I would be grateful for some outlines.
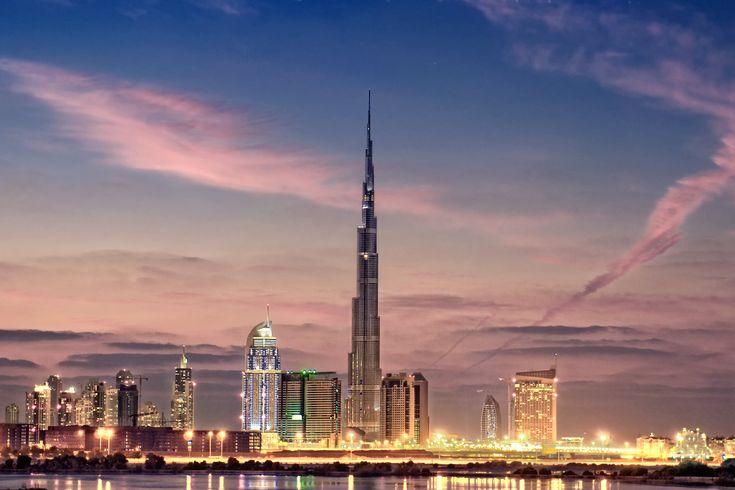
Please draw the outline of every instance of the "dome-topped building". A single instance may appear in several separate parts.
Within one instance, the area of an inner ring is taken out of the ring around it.
[[[276,338],[273,334],[272,324],[267,310],[266,320],[253,327],[248,335],[245,347],[245,364],[243,372],[242,413],[242,429],[250,431],[277,432],[281,377],[281,365],[280,356],[276,343]]]

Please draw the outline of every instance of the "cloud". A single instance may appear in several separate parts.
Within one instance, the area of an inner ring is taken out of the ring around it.
[[[191,4],[203,9],[214,10],[229,15],[238,16],[251,10],[244,1],[238,0],[188,0]]]
[[[180,354],[176,353],[169,354],[155,353],[134,353],[120,353],[88,354],[82,353],[70,355],[59,363],[59,367],[74,368],[83,368],[95,372],[106,370],[114,370],[126,368],[164,368],[177,365],[180,359]],[[211,364],[231,362],[242,360],[242,355],[231,354],[186,353],[192,368],[197,364]]]
[[[123,341],[119,341],[117,342],[108,342],[104,344],[110,347],[121,350],[144,351],[167,351],[172,350],[181,352],[183,345],[171,343],[149,342]],[[195,349],[199,350],[204,349],[221,350],[222,348],[213,344],[198,344],[194,345],[186,345],[187,350],[191,349]]]
[[[565,300],[549,308],[537,324],[543,324],[631,271],[665,253],[682,239],[680,227],[702,204],[725,190],[735,176],[735,96],[726,76],[735,66],[735,53],[718,50],[706,29],[696,31],[674,24],[615,11],[598,11],[586,4],[566,2],[487,0],[464,0],[480,11],[492,22],[507,27],[510,32],[529,34],[529,38],[539,40],[531,45],[518,42],[514,49],[521,61],[538,70],[559,71],[572,75],[589,77],[604,85],[630,93],[654,98],[676,107],[713,118],[719,125],[722,148],[711,158],[717,167],[683,177],[670,186],[651,211],[643,234],[629,250],[608,266],[607,270],[590,280],[582,289]]]
[[[95,339],[104,335],[90,332],[58,331],[54,331],[31,329],[0,329],[0,341],[7,342],[34,342],[53,341],[59,342],[61,341],[84,340]]]
[[[40,365],[28,360],[18,359],[12,359],[4,357],[0,357],[0,368],[16,368],[14,367],[23,368],[36,368],[40,367]]]
[[[457,295],[443,294],[413,294],[409,295],[398,295],[388,296],[382,301],[388,306],[394,308],[415,308],[452,309],[470,307],[489,308],[508,307],[513,305],[505,303],[500,303],[490,300],[467,299]]]
[[[626,334],[630,334],[638,332],[636,328],[620,326],[596,326],[598,325],[578,327],[574,326],[554,325],[543,326],[537,325],[532,325],[528,326],[487,327],[480,329],[478,333],[485,333],[489,334],[498,333],[514,333],[532,335],[538,335],[569,336],[616,332]]]

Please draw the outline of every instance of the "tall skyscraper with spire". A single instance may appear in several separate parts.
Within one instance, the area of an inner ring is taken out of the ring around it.
[[[171,420],[173,428],[178,429],[193,429],[194,425],[194,383],[192,377],[192,370],[188,365],[185,348],[184,348],[179,365],[175,370],[175,376],[171,406]]]
[[[381,385],[380,350],[380,319],[378,313],[378,264],[377,241],[377,220],[375,213],[373,150],[373,142],[371,138],[371,112],[369,91],[367,130],[367,138],[365,154],[365,173],[362,195],[362,221],[357,230],[357,295],[352,301],[352,350],[348,356],[348,370],[349,394],[346,403],[346,426],[363,432],[366,439],[373,439],[379,436],[380,428],[380,393]]]

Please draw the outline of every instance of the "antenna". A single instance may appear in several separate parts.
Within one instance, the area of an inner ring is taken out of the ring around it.
[[[269,304],[267,304],[266,307],[266,322],[269,326],[271,322],[270,320],[269,309]]]

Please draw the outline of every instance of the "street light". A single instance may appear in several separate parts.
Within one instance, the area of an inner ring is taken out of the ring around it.
[[[220,430],[217,435],[220,442],[220,457],[223,458],[223,449],[224,441],[226,437],[226,433],[224,430]]]
[[[301,444],[303,437],[303,433],[301,432],[297,432],[295,435],[295,436],[297,443],[297,457],[300,458],[300,454]]]
[[[110,452],[111,438],[114,433],[113,429],[109,428],[105,430],[105,434],[107,437],[107,452],[109,456]]]
[[[99,448],[100,454],[102,451],[102,441],[104,434],[104,429],[100,428],[96,431],[95,435],[99,438]]]
[[[189,457],[191,457],[192,448],[193,436],[194,435],[192,430],[187,430],[184,435],[187,442],[187,445]]]
[[[208,435],[209,441],[209,457],[211,460],[212,454],[212,443],[213,431],[210,430],[207,435]]]

